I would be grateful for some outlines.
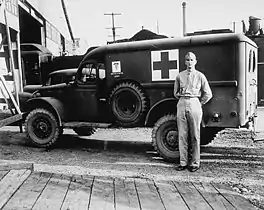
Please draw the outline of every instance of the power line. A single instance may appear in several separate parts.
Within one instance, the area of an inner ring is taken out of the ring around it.
[[[119,28],[123,28],[121,27],[115,27],[114,16],[119,15],[121,15],[121,13],[106,13],[103,15],[111,15],[112,17],[112,28],[105,28],[108,29],[112,29],[112,31],[113,41],[117,40],[115,39],[117,35],[116,34],[116,29]]]

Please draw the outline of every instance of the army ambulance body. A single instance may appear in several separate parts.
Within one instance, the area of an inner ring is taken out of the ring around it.
[[[168,160],[173,160],[179,156],[178,151],[176,116],[176,107],[177,101],[173,96],[173,87],[176,76],[180,71],[185,69],[184,55],[190,51],[196,54],[198,61],[196,68],[206,75],[213,93],[213,97],[203,108],[204,114],[201,129],[201,141],[203,145],[209,143],[220,129],[247,126],[249,122],[253,122],[256,114],[257,102],[257,45],[245,36],[231,33],[226,34],[200,35],[181,38],[172,38],[112,44],[96,48],[87,54],[79,66],[75,81],[67,84],[46,87],[38,92],[35,98],[29,101],[29,114],[26,120],[27,131],[32,142],[41,147],[51,146],[56,140],[64,127],[72,128],[80,134],[90,134],[92,127],[118,126],[123,127],[147,126],[153,128],[152,136],[154,145],[161,156]]]

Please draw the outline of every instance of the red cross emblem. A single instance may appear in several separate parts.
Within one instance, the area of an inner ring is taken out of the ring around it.
[[[179,72],[179,64],[178,60],[179,56],[179,50],[177,49],[173,50],[159,51],[153,51],[151,52],[152,70],[152,79],[153,81],[166,80],[174,80]]]

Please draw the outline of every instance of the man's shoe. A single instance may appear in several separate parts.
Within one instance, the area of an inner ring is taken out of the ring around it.
[[[187,169],[187,165],[185,166],[181,166],[181,165],[177,167],[176,170],[178,171],[182,171],[186,169]]]
[[[190,166],[189,170],[190,172],[194,172],[198,170],[200,168],[197,166]]]

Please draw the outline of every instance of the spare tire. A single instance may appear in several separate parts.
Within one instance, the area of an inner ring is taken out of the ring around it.
[[[148,109],[148,100],[145,93],[144,92],[140,86],[134,83],[130,82],[122,82],[115,86],[110,95],[110,99],[111,109],[114,116],[116,120],[117,124],[123,127],[131,127],[140,126],[142,123],[146,115],[146,113]]]
[[[96,129],[95,128],[87,127],[75,127],[77,128],[73,128],[74,132],[80,136],[90,136],[96,132]]]

